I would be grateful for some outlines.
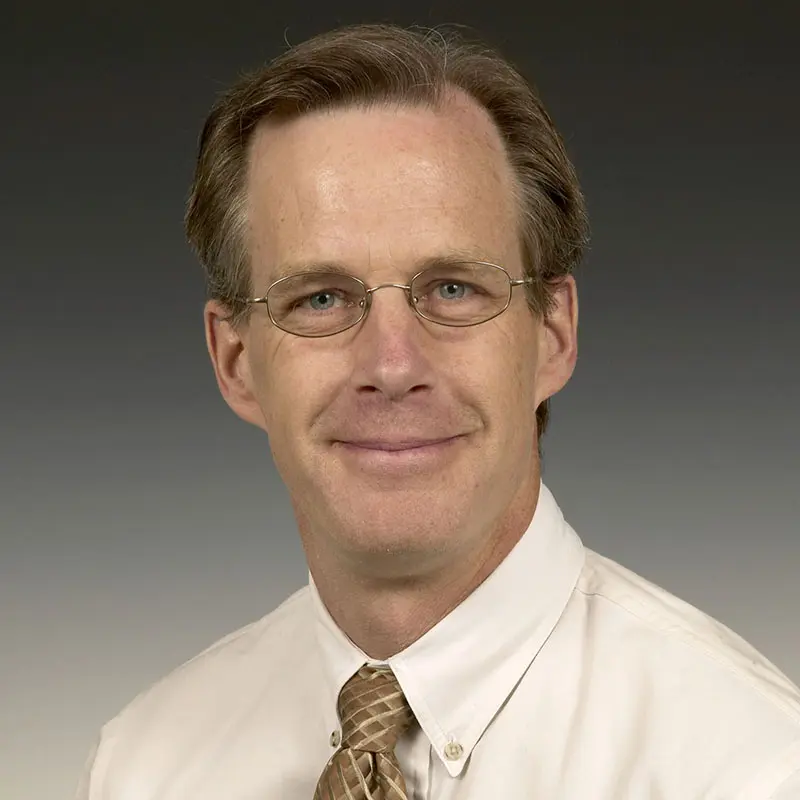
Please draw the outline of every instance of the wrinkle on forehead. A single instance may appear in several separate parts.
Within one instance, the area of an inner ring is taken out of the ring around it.
[[[262,124],[254,137],[249,174],[249,213],[253,236],[254,256],[271,242],[281,251],[289,247],[294,253],[271,253],[269,260],[318,258],[329,248],[331,258],[338,258],[361,237],[369,250],[395,247],[407,227],[407,238],[419,240],[421,246],[440,231],[466,247],[483,245],[479,240],[510,226],[517,227],[516,183],[501,137],[487,112],[465,94],[454,92],[440,108],[412,106],[356,107],[315,112],[287,122]],[[309,252],[317,244],[320,252]]]

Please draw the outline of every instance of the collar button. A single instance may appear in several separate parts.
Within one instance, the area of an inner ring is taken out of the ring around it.
[[[452,741],[447,743],[444,749],[445,757],[449,760],[454,761],[460,759],[463,754],[463,747],[458,742]]]

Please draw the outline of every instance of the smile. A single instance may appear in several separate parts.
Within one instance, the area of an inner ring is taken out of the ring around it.
[[[383,473],[414,472],[440,468],[443,461],[451,457],[460,442],[466,437],[462,435],[436,439],[411,439],[403,441],[376,440],[342,441],[334,442],[335,447],[345,461],[349,462],[360,471],[374,471]]]
[[[415,450],[420,450],[445,444],[451,442],[460,437],[456,436],[434,439],[428,439],[424,440],[414,439],[403,441],[370,440],[362,441],[344,441],[338,443],[345,446],[360,449],[387,452],[397,452]]]

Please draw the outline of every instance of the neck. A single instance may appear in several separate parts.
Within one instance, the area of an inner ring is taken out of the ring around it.
[[[315,558],[313,550],[307,550],[310,570],[321,598],[335,622],[351,641],[372,659],[385,660],[405,649],[438,623],[480,586],[508,555],[527,529],[538,501],[539,483],[537,474],[534,484],[523,488],[493,527],[477,540],[476,546],[456,559],[442,558],[442,566],[421,574],[417,572],[390,582],[383,577],[372,578],[367,574],[355,575],[327,559]]]

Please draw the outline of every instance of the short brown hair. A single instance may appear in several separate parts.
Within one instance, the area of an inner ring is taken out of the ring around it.
[[[580,262],[588,231],[584,204],[577,178],[561,139],[534,88],[501,55],[454,32],[402,28],[392,25],[355,25],[321,34],[293,47],[262,68],[246,75],[218,99],[205,122],[185,219],[187,235],[205,270],[208,297],[222,302],[229,309],[233,323],[245,322],[250,306],[241,300],[252,293],[244,210],[248,152],[253,133],[261,121],[290,119],[319,109],[389,103],[437,107],[454,88],[466,93],[488,112],[500,133],[517,180],[522,251],[527,273],[534,278],[527,296],[533,312],[544,316],[552,307],[552,288]],[[540,438],[549,419],[547,400],[535,410]]]

